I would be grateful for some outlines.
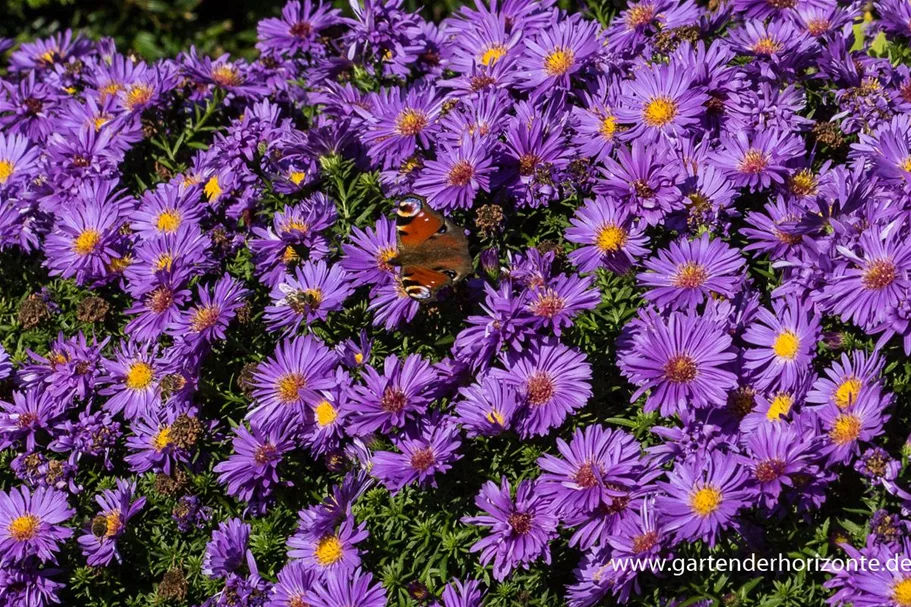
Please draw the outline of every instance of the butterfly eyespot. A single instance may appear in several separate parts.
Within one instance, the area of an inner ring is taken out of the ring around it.
[[[446,225],[444,223],[439,229],[437,232],[438,234],[442,234],[447,232],[448,230]]]
[[[402,217],[412,217],[417,215],[421,208],[421,202],[418,198],[409,197],[400,201],[398,205],[397,214]]]
[[[423,301],[429,299],[431,296],[431,290],[427,287],[416,285],[418,286],[409,286],[405,288],[406,293],[412,298],[418,300]]]
[[[451,270],[442,270],[442,273],[452,280],[453,280],[457,277],[457,273],[455,271]]]

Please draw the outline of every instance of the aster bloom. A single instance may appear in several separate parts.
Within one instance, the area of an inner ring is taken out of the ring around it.
[[[643,138],[647,140],[655,140],[663,136],[677,137],[698,124],[700,117],[705,111],[703,105],[708,97],[692,82],[692,75],[674,62],[651,69],[642,69],[637,72],[635,79],[625,83],[616,114],[619,122],[634,125],[623,135],[626,139]]]
[[[850,354],[844,353],[825,370],[825,376],[818,378],[807,395],[807,402],[823,405],[832,404],[843,410],[853,405],[862,398],[870,397],[876,400],[881,388],[880,376],[885,362],[876,352],[868,356],[863,350],[856,350]]]
[[[272,595],[265,607],[295,607],[306,604],[304,600],[305,596],[313,587],[317,580],[317,575],[300,560],[291,560],[277,573],[277,581],[272,590]]]
[[[226,330],[238,309],[242,307],[250,293],[241,282],[226,274],[216,282],[212,291],[202,286],[198,287],[198,303],[182,314],[170,329],[171,334],[189,343],[203,342],[208,343],[226,338]]]
[[[516,388],[522,408],[515,422],[521,436],[526,437],[546,434],[552,428],[560,426],[569,415],[582,408],[592,396],[591,384],[592,370],[584,354],[555,341],[536,342],[521,353],[511,352],[506,357],[507,371],[497,369],[492,372],[496,378]]]
[[[445,474],[451,467],[450,463],[462,457],[456,451],[460,444],[457,426],[448,419],[443,419],[436,423],[431,419],[393,442],[400,452],[378,451],[374,452],[372,472],[390,491],[395,492],[412,483],[436,487],[436,474]]]
[[[442,594],[442,607],[480,607],[483,595],[481,590],[479,581],[470,579],[463,581],[456,579],[446,585]]]
[[[103,277],[115,258],[120,257],[114,246],[122,220],[118,206],[109,202],[103,197],[99,200],[85,201],[61,213],[58,217],[55,232],[48,236],[45,244],[46,262],[52,274],[68,278],[74,278],[81,284]]]
[[[212,532],[211,540],[207,543],[202,569],[203,574],[212,578],[222,578],[236,572],[246,564],[252,562],[252,554],[247,547],[251,529],[249,525],[237,518],[233,518],[219,524],[218,529]]]
[[[359,567],[351,575],[341,576],[330,576],[318,582],[306,596],[307,604],[313,607],[335,607],[342,604],[348,607],[386,607],[386,591],[380,583],[373,583],[373,576],[368,572],[362,572]]]
[[[26,453],[30,453],[36,449],[36,437],[39,432],[49,430],[58,420],[65,411],[65,404],[46,391],[34,387],[26,391],[13,391],[13,402],[0,401],[0,436],[2,440],[0,448],[6,448],[22,441]]]
[[[466,137],[458,147],[444,147],[440,149],[437,160],[427,160],[414,184],[415,191],[428,199],[435,208],[443,210],[471,208],[479,191],[490,192],[490,178],[494,171],[492,155],[489,148],[483,140],[475,137]]]
[[[597,185],[599,193],[610,195],[627,203],[629,209],[639,216],[649,225],[657,225],[679,201],[680,193],[677,183],[680,179],[679,171],[674,164],[667,162],[670,153],[665,144],[648,144],[636,138],[629,149],[620,146],[617,151],[617,159],[608,158],[604,159],[604,181]]]
[[[117,549],[117,541],[126,530],[129,520],[141,510],[147,501],[143,496],[135,500],[136,483],[117,478],[117,488],[113,490],[106,490],[100,495],[96,496],[96,500],[102,511],[92,519],[87,533],[79,537],[78,541],[89,566],[106,566],[113,560],[121,561],[121,557]]]
[[[796,486],[800,475],[811,474],[815,471],[812,463],[817,445],[817,440],[813,434],[802,430],[798,425],[774,424],[763,424],[750,433],[746,441],[746,448],[750,461],[749,467],[758,494],[767,508],[774,508],[777,504],[781,493]]]
[[[703,234],[699,239],[674,241],[667,250],[659,250],[657,257],[643,262],[647,272],[638,274],[639,283],[651,288],[643,295],[660,308],[692,310],[715,293],[731,298],[743,281],[743,269],[746,263],[739,252],[718,239],[711,239],[708,234]]]
[[[391,355],[384,360],[382,373],[370,365],[364,368],[362,375],[364,386],[355,386],[355,396],[352,403],[352,415],[348,430],[353,435],[364,436],[377,431],[387,435],[396,427],[403,427],[407,421],[414,420],[426,411],[427,407],[435,397],[434,393],[437,388],[438,375],[428,361],[417,355],[409,355],[403,360]]]
[[[726,402],[727,391],[736,387],[736,376],[725,367],[737,356],[731,349],[731,337],[722,331],[718,325],[707,319],[675,312],[670,314],[666,320],[655,317],[650,318],[625,352],[621,367],[623,374],[640,387],[631,398],[636,399],[648,390],[650,394],[644,408],[649,411],[659,408],[662,415],[667,416],[690,407],[718,406]]]
[[[271,52],[282,54],[290,54],[309,51],[319,38],[320,32],[341,22],[340,11],[318,2],[314,8],[310,0],[287,2],[283,9],[281,18],[269,18],[261,20],[257,25],[257,48],[264,53]]]
[[[504,476],[499,487],[492,480],[485,483],[475,500],[476,506],[487,514],[464,518],[462,522],[490,528],[489,535],[472,546],[471,552],[481,552],[480,562],[483,566],[493,562],[494,578],[501,582],[514,569],[519,566],[527,569],[530,564],[542,557],[546,564],[550,563],[549,542],[557,536],[558,519],[552,512],[550,501],[536,492],[534,482],[526,480],[517,484],[515,498],[511,494],[510,484]]]
[[[173,428],[174,421],[178,416],[174,410],[164,409],[133,421],[131,425],[132,435],[127,438],[127,447],[133,452],[123,459],[134,472],[141,474],[150,470],[159,471],[170,474],[173,466],[177,463],[186,463],[189,459],[187,451],[177,440]]]
[[[384,168],[396,168],[415,153],[419,146],[426,149],[431,147],[430,136],[438,129],[437,120],[441,107],[441,102],[433,88],[414,88],[406,90],[383,90],[378,94],[374,105],[375,113],[366,115],[370,125],[361,138],[367,146],[370,157]]]
[[[394,275],[394,267],[388,263],[397,253],[395,223],[384,216],[377,221],[375,228],[368,227],[362,230],[356,227],[352,229],[350,236],[352,243],[342,245],[343,256],[339,263],[349,274],[353,282],[357,284],[383,284],[391,280]]]
[[[296,268],[293,275],[288,275],[274,287],[270,294],[273,304],[266,307],[265,319],[270,329],[283,329],[286,334],[295,332],[303,322],[310,323],[317,319],[326,320],[329,312],[340,309],[353,290],[346,272],[338,265],[328,266],[325,261],[308,262]]]
[[[323,399],[321,391],[330,389],[335,385],[334,370],[337,360],[333,351],[311,334],[282,341],[277,345],[273,356],[257,367],[252,379],[254,406],[247,412],[247,419],[266,430],[271,425],[284,421],[288,414],[296,415],[305,421],[310,419],[305,405],[317,406]]]
[[[338,577],[344,577],[354,571],[360,566],[361,560],[356,544],[369,537],[365,523],[357,524],[352,517],[346,516],[343,521],[336,529],[323,531],[319,529],[307,530],[301,529],[288,540],[288,557],[296,559],[301,559],[305,566],[316,573],[322,579]]]
[[[34,147],[28,139],[21,135],[0,133],[0,191],[10,189],[18,185],[23,181],[36,176],[35,170],[38,153],[38,148]]]
[[[514,387],[498,380],[490,374],[485,374],[479,382],[459,389],[460,397],[456,404],[455,412],[462,427],[466,429],[469,437],[497,435],[511,428],[513,417],[519,405],[518,395]]]
[[[161,358],[157,347],[147,342],[139,343],[132,340],[124,340],[119,344],[114,360],[107,360],[103,362],[106,374],[101,380],[108,385],[98,391],[100,395],[109,397],[104,404],[104,409],[114,415],[121,412],[129,419],[152,412],[162,402],[161,381],[169,369],[169,365]]]
[[[790,133],[769,128],[760,130],[751,137],[745,131],[739,131],[733,134],[724,133],[721,138],[721,148],[710,156],[711,160],[737,187],[747,187],[752,191],[768,188],[774,183],[785,184],[789,171],[784,163],[803,154],[803,146],[801,140]]]
[[[0,492],[0,548],[3,564],[19,563],[31,556],[35,556],[43,562],[50,561],[55,562],[55,554],[59,548],[58,543],[67,539],[73,535],[73,530],[60,525],[72,517],[76,511],[68,506],[66,493],[41,487],[31,491],[24,485],[6,492]]]
[[[141,199],[141,205],[132,216],[131,228],[144,239],[150,239],[167,234],[175,233],[184,225],[198,225],[203,215],[204,210],[197,202],[197,191],[193,188],[182,184],[162,183],[154,189],[146,190]]]
[[[821,452],[826,455],[830,463],[847,463],[860,453],[861,443],[869,442],[883,432],[883,426],[890,416],[882,412],[891,400],[876,399],[867,397],[860,400],[846,410],[842,410],[832,404],[816,410],[826,437]]]
[[[703,540],[711,547],[715,545],[721,531],[731,525],[732,519],[740,509],[747,504],[748,493],[746,489],[747,477],[745,470],[725,454],[715,451],[706,457],[678,463],[668,475],[668,482],[657,482],[662,492],[656,499],[655,508],[666,529],[682,541]]]
[[[294,447],[293,435],[289,429],[280,424],[273,424],[268,433],[253,425],[252,432],[242,425],[237,425],[232,443],[233,451],[231,456],[215,465],[213,471],[219,474],[218,481],[227,486],[227,493],[243,502],[259,505],[267,501],[274,487],[281,483],[276,469],[283,459],[283,454]]]
[[[517,68],[521,77],[523,88],[542,91],[557,87],[569,90],[571,83],[571,77],[585,66],[599,48],[599,25],[594,21],[589,21],[577,18],[565,18],[552,27],[538,31],[536,36],[525,41],[525,49],[518,61]]]
[[[543,472],[537,482],[538,489],[543,496],[551,497],[556,512],[590,512],[602,505],[610,506],[616,498],[626,497],[625,492],[617,491],[616,487],[632,487],[638,483],[641,470],[639,443],[627,432],[611,430],[595,424],[575,431],[571,443],[557,438],[557,449],[561,457],[547,454],[537,460]]]
[[[566,240],[583,245],[570,253],[569,259],[583,272],[591,272],[600,267],[605,267],[617,273],[624,273],[642,256],[647,252],[646,245],[648,240],[644,233],[644,228],[627,209],[627,207],[612,197],[599,195],[578,209],[565,233]]]
[[[589,277],[582,277],[564,274],[551,281],[546,285],[531,289],[529,294],[528,309],[538,328],[547,328],[553,331],[555,335],[560,336],[562,328],[572,326],[574,318],[584,311],[595,309],[601,301],[600,293],[592,287],[593,279]]]
[[[751,346],[744,350],[745,368],[755,371],[757,384],[763,388],[791,389],[797,386],[810,370],[809,366],[813,358],[820,332],[819,319],[810,306],[796,299],[785,301],[778,300],[774,304],[774,313],[765,308],[760,309],[755,322],[748,325],[742,339]]]
[[[911,268],[911,247],[905,238],[897,235],[894,224],[885,229],[870,229],[861,234],[857,247],[859,254],[850,248],[842,246],[837,249],[843,259],[840,270],[833,273],[830,284],[825,291],[830,309],[847,321],[852,321],[865,328],[885,320],[887,310],[896,306],[910,286],[908,273]]]

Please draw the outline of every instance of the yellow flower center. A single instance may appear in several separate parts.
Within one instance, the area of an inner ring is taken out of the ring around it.
[[[112,258],[107,268],[113,273],[119,273],[123,272],[126,268],[130,266],[132,262],[132,258],[129,256],[124,256],[122,257]]]
[[[778,393],[772,400],[766,415],[767,420],[772,421],[776,421],[788,414],[793,403],[793,399],[789,393]]]
[[[141,390],[147,388],[152,382],[154,375],[153,368],[148,364],[141,361],[137,361],[130,366],[125,377],[125,384],[129,389],[136,390]]]
[[[315,550],[314,555],[318,563],[323,566],[329,566],[341,560],[343,556],[343,546],[340,540],[335,535],[329,535],[324,537],[319,541]]]
[[[904,171],[908,172],[911,172],[911,156],[908,156],[901,164],[900,162],[900,166]]]
[[[0,160],[0,184],[5,184],[9,179],[12,176],[15,166],[11,161],[5,160]]]
[[[648,126],[655,127],[660,127],[666,125],[674,119],[678,111],[677,105],[673,100],[668,97],[658,97],[649,101],[645,106],[642,113],[643,119]]]
[[[198,333],[215,326],[219,320],[221,310],[219,306],[215,305],[210,305],[196,310],[191,321],[191,326],[192,330]]]
[[[499,411],[495,410],[491,410],[486,416],[487,421],[492,424],[496,424],[500,426],[505,426],[505,419],[503,415]]]
[[[406,136],[417,136],[428,124],[428,119],[425,113],[422,111],[411,109],[404,109],[398,116],[396,120],[396,131],[399,135]]]
[[[815,194],[817,190],[818,181],[815,175],[809,169],[803,169],[796,174],[791,178],[790,187],[792,193],[799,196],[809,196]]]
[[[153,438],[152,444],[156,451],[162,451],[172,443],[171,436],[171,430],[170,426],[163,426]]]
[[[896,279],[898,275],[898,271],[896,266],[891,260],[885,259],[871,261],[866,266],[862,275],[861,280],[863,287],[869,290],[881,290],[891,285]]]
[[[105,537],[112,537],[119,533],[123,526],[120,510],[113,510],[105,515],[106,528],[104,533]]]
[[[155,264],[157,270],[165,270],[170,271],[172,267],[173,261],[173,257],[167,253],[162,253],[157,259]]]
[[[320,427],[325,427],[333,423],[338,418],[338,413],[335,407],[325,399],[316,406],[315,413],[316,421]]]
[[[12,520],[8,527],[9,534],[15,541],[27,541],[33,539],[37,535],[40,525],[40,519],[36,516],[29,513],[25,513]]]
[[[280,377],[276,387],[278,395],[278,400],[283,404],[297,403],[300,399],[300,390],[307,386],[306,378],[299,373],[290,373]]]
[[[767,168],[769,161],[765,153],[760,150],[753,148],[749,148],[744,154],[738,165],[738,170],[743,173],[752,174],[757,174],[761,173]]]
[[[230,64],[226,64],[214,68],[211,74],[212,80],[218,85],[222,87],[229,87],[241,85],[243,81],[236,67]]]
[[[901,607],[911,607],[911,576],[898,582],[892,587],[892,600]]]
[[[839,446],[844,446],[858,439],[862,428],[860,419],[856,415],[850,414],[842,414],[837,417],[829,435],[832,441]]]
[[[306,172],[300,171],[290,171],[289,178],[292,183],[297,186],[306,178]]]
[[[126,109],[133,110],[136,106],[145,104],[151,100],[153,93],[153,89],[150,85],[144,84],[138,84],[132,86],[127,93],[124,103]]]
[[[689,383],[697,378],[699,371],[698,366],[695,360],[687,354],[677,354],[668,359],[663,368],[665,379],[673,383]]]
[[[546,56],[544,63],[545,70],[549,76],[562,76],[569,72],[574,63],[575,56],[571,49],[563,48],[556,48]]]
[[[862,381],[858,378],[852,376],[844,380],[838,387],[835,392],[834,399],[835,403],[839,408],[843,409],[855,403],[862,387]]]
[[[628,237],[626,230],[619,226],[610,224],[604,226],[599,230],[596,241],[597,248],[603,253],[615,252],[621,248],[626,244]]]
[[[486,50],[480,57],[480,61],[483,65],[488,66],[494,63],[499,59],[506,55],[507,51],[506,47],[502,45],[494,45]]]
[[[94,253],[101,241],[101,234],[96,230],[90,228],[81,232],[73,242],[73,249],[78,255],[83,256]]]
[[[705,517],[716,511],[721,503],[723,498],[722,493],[713,487],[707,486],[693,493],[690,502],[691,508],[698,516]]]
[[[800,341],[796,334],[788,329],[778,335],[773,345],[773,350],[776,356],[789,360],[794,360],[798,355],[800,347]]]
[[[116,82],[111,82],[103,86],[99,91],[99,95],[102,102],[108,97],[115,95],[119,92],[124,88],[123,84]]]
[[[157,221],[156,226],[159,231],[166,233],[175,233],[181,223],[181,214],[175,210],[166,210],[159,215]]]
[[[651,23],[655,15],[655,7],[651,4],[640,4],[629,9],[625,18],[626,26],[630,30],[645,26]]]
[[[607,115],[601,120],[601,124],[599,130],[600,133],[604,139],[609,141],[613,139],[617,126],[617,120],[615,116],[611,115]]]
[[[204,187],[204,193],[210,202],[214,202],[222,193],[222,189],[217,176],[212,176],[207,182]]]
[[[364,359],[364,354],[359,352],[358,352],[354,354],[354,358],[355,362],[359,365],[363,363]]]
[[[758,55],[771,55],[781,50],[782,46],[781,44],[769,36],[761,38],[752,46],[751,50]]]

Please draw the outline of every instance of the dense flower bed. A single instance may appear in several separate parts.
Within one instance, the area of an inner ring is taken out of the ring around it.
[[[309,606],[326,607],[642,604],[910,606],[911,574],[902,571],[670,576],[615,568],[611,557],[761,555],[911,556],[905,468],[911,340],[911,82],[908,66],[911,7],[907,0],[841,5],[827,0],[639,1],[605,24],[534,0],[464,7],[437,25],[395,3],[355,5],[349,14],[306,0],[259,24],[255,62],[187,53],[149,65],[70,31],[39,41],[0,44],[8,57],[0,94],[0,441],[0,604]],[[423,305],[407,296],[395,265],[394,199],[415,192],[469,230],[476,275]]]

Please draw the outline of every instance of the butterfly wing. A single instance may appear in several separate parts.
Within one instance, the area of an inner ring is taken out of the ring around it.
[[[468,242],[461,228],[430,207],[423,198],[411,194],[400,201],[397,210],[397,231],[398,255],[395,263],[402,266],[402,279],[405,290],[411,297],[422,301],[430,299],[440,288],[460,281],[472,271],[472,263],[468,248]]]

